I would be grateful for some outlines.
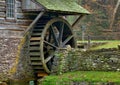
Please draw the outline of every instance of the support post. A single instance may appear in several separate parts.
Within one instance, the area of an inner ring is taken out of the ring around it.
[[[89,34],[88,36],[88,46],[87,44],[88,50],[90,48],[91,44],[91,38]]]
[[[36,20],[33,20],[33,21],[27,29],[25,30],[24,35],[25,36],[28,31],[33,28],[36,22],[42,17],[45,12],[41,11],[43,12],[40,12],[38,16],[34,19]]]
[[[120,43],[118,46],[118,50],[120,50]]]
[[[73,28],[76,26],[85,15],[86,14],[81,14],[78,18],[72,25]]]

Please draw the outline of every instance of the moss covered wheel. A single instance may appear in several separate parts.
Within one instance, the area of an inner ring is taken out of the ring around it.
[[[40,24],[37,23],[35,28],[33,30],[31,35],[30,44],[30,52],[31,64],[33,67],[33,68],[37,74],[41,74],[44,73],[49,74],[51,72],[51,68],[53,63],[53,58],[55,57],[54,55],[55,51],[65,49],[67,45],[69,45],[74,48],[75,47],[76,47],[75,39],[72,31],[71,28],[70,24],[65,20],[61,18],[56,18],[52,19],[47,19],[45,20],[44,18],[44,23],[42,19],[41,20],[41,24]],[[40,21],[38,22],[40,23]]]

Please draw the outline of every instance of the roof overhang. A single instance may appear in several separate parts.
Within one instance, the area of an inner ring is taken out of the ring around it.
[[[34,0],[35,2],[44,8],[44,11],[58,13],[56,14],[67,15],[79,15],[84,14],[85,15],[90,14],[90,12],[86,10],[86,9],[79,5],[74,1],[70,0]]]

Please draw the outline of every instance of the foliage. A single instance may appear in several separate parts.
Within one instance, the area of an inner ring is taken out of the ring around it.
[[[80,28],[82,24],[85,24],[87,28],[87,30],[85,34],[85,36],[89,36],[88,35],[97,37],[98,36],[103,37],[101,36],[109,37],[109,39],[120,39],[119,35],[120,36],[119,30],[120,32],[120,27],[119,29],[120,25],[119,21],[120,15],[119,17],[120,13],[119,11],[120,9],[120,5],[118,8],[116,14],[114,14],[114,12],[114,10],[118,0],[78,0],[80,5],[87,9],[91,12],[91,15],[84,17],[81,21],[76,28],[77,28],[78,31],[78,28],[80,32],[81,30]],[[111,23],[112,22],[114,22],[111,29],[110,29]],[[109,30],[110,30],[117,31],[113,33],[114,32],[109,32]],[[81,34],[81,33],[77,33],[79,36],[80,38]],[[114,21],[112,21],[112,18],[114,18]],[[115,16],[113,17],[113,16],[113,15]],[[105,30],[107,31],[104,31]]]
[[[62,74],[62,73],[64,66],[64,59],[65,55],[64,52],[60,52],[60,50],[58,53],[58,50],[55,54],[56,57],[59,57],[59,64],[57,69],[58,69],[57,75],[58,74]]]

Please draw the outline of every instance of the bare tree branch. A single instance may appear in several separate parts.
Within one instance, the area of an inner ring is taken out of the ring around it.
[[[110,28],[109,26],[110,30],[112,30],[112,27],[114,23],[116,14],[119,6],[120,4],[120,0],[118,0],[118,1],[114,9],[111,19]]]

